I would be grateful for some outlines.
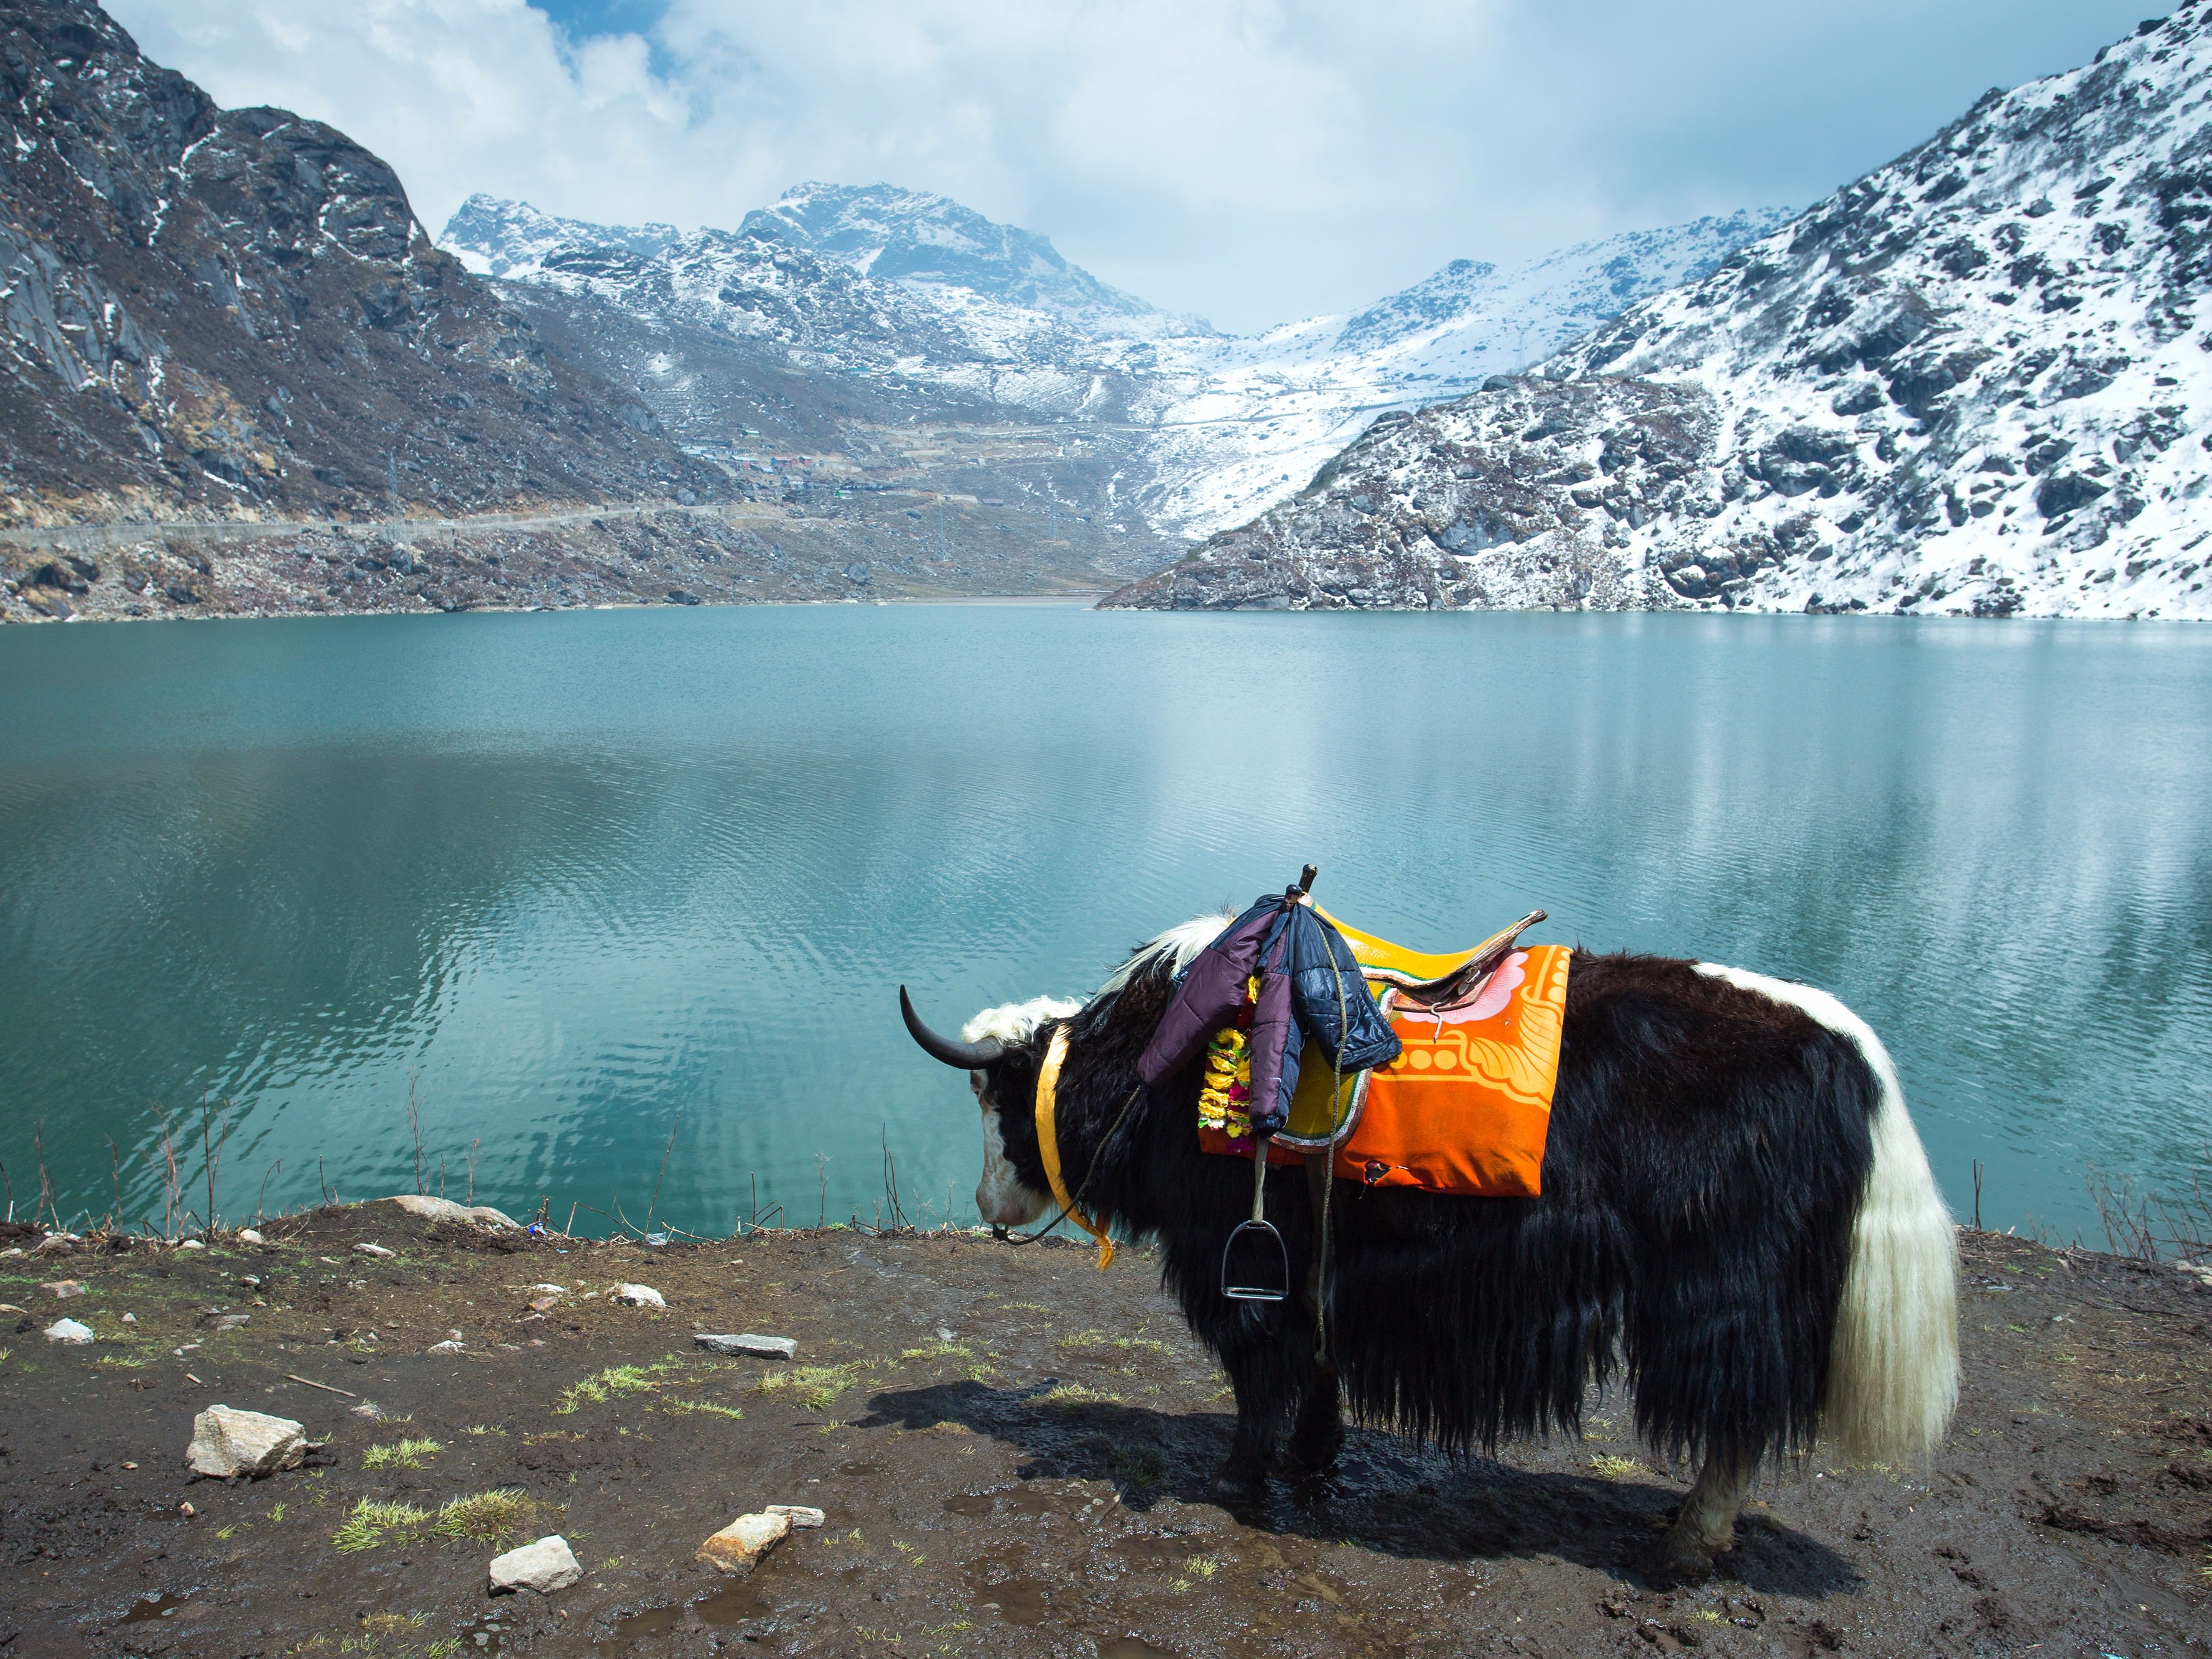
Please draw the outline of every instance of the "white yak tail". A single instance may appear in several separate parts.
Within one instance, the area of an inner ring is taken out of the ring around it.
[[[1881,1098],[1872,1123],[1873,1164],[1853,1226],[1850,1258],[1838,1310],[1823,1414],[1824,1428],[1846,1459],[1892,1464],[1926,1456],[1942,1438],[1955,1407],[1959,1386],[1957,1321],[1958,1237],[1906,1109],[1893,1062],[1875,1035],[1853,1016],[1857,1040],[1881,1085]]]
[[[1928,1455],[1944,1435],[1958,1400],[1957,1235],[1906,1108],[1893,1061],[1873,1030],[1834,996],[1808,986],[1701,963],[1699,969],[1797,1008],[1856,1046],[1876,1082],[1880,1093],[1871,1123],[1872,1164],[1852,1229],[1850,1259],[1838,1309],[1821,1413],[1823,1433],[1844,1459],[1894,1465]]]

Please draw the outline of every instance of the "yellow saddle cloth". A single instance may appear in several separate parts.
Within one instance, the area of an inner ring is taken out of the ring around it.
[[[1541,912],[1468,951],[1441,955],[1413,951],[1364,933],[1320,912],[1344,937],[1402,1045],[1402,1053],[1390,1066],[1346,1079],[1338,1095],[1328,1060],[1313,1044],[1304,1054],[1288,1126],[1270,1145],[1270,1160],[1290,1164],[1334,1145],[1334,1168],[1340,1179],[1461,1195],[1528,1197],[1540,1195],[1541,1167],[1557,1073],[1571,949],[1559,945],[1515,946],[1516,938]],[[1209,1152],[1249,1157],[1249,1140],[1201,1126],[1200,1144]]]

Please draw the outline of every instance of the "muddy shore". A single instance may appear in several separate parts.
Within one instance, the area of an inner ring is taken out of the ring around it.
[[[1224,1378],[1188,1338],[1141,1253],[1099,1274],[1087,1249],[1015,1249],[964,1234],[884,1238],[835,1229],[663,1249],[491,1233],[407,1217],[388,1204],[320,1212],[270,1229],[269,1245],[0,1258],[0,1655],[446,1655],[489,1652],[1147,1656],[1546,1654],[2175,1654],[2212,1651],[2212,1294],[2174,1273],[1983,1233],[1964,1237],[1964,1401],[1951,1437],[1927,1470],[1841,1469],[1814,1455],[1769,1478],[1714,1583],[1672,1591],[1646,1583],[1638,1564],[1686,1481],[1632,1442],[1623,1399],[1594,1400],[1586,1436],[1456,1466],[1382,1433],[1355,1431],[1336,1475],[1232,1514],[1206,1494],[1231,1424]],[[246,1484],[188,1480],[182,1461],[194,1413],[218,1402],[297,1418],[325,1446],[306,1468]],[[820,1506],[828,1524],[792,1534],[749,1578],[723,1580],[691,1559],[699,1542],[738,1515],[775,1502]],[[503,1523],[518,1540],[565,1534],[586,1577],[553,1595],[488,1596],[484,1572]],[[797,1362],[717,1358],[694,1347],[695,1330],[794,1337]],[[47,1343],[41,1329],[66,1314],[95,1331],[91,1346]],[[658,1289],[665,1310],[615,1305],[607,1293],[625,1280]]]

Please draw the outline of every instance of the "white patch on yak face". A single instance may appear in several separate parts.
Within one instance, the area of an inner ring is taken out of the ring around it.
[[[983,1136],[983,1172],[976,1194],[977,1208],[986,1222],[994,1226],[1024,1226],[1041,1218],[1050,1200],[1023,1185],[1012,1161],[1006,1156],[998,1104],[987,1095],[983,1073],[971,1073],[971,1085],[981,1106]]]
[[[984,1149],[982,1177],[976,1192],[977,1208],[986,1222],[996,1227],[1026,1225],[1042,1218],[1049,1204],[1049,1195],[1025,1188],[1006,1150],[998,1104],[989,1095],[987,1073],[971,1071],[970,1085],[981,1108]],[[973,1042],[992,1038],[1012,1047],[1026,1042],[1040,1024],[1048,1019],[1066,1018],[1080,1011],[1081,1004],[1042,996],[1027,1002],[984,1010],[962,1027],[962,1041]]]

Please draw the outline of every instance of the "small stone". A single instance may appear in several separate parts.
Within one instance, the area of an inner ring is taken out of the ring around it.
[[[709,1563],[726,1575],[740,1575],[750,1571],[757,1560],[788,1534],[793,1524],[789,1516],[770,1511],[744,1515],[702,1542],[695,1554],[695,1559]]]
[[[198,1251],[204,1248],[204,1244],[197,1239],[185,1239],[179,1242],[177,1248],[180,1250]]]
[[[562,1296],[568,1293],[565,1286],[550,1283],[539,1283],[528,1287],[533,1294],[544,1296]]]
[[[934,1332],[937,1340],[946,1342],[951,1342],[956,1340],[956,1333],[950,1327],[940,1325]]]
[[[195,1474],[216,1478],[264,1475],[300,1466],[308,1449],[301,1424],[289,1419],[216,1404],[198,1414],[194,1420],[193,1437],[185,1460]]]
[[[68,1299],[82,1296],[85,1292],[85,1287],[81,1282],[73,1280],[44,1282],[40,1288],[49,1292],[58,1299]]]
[[[120,1468],[126,1471],[136,1471],[139,1466],[136,1462],[127,1461],[121,1463]]]
[[[694,1334],[695,1345],[711,1352],[728,1355],[750,1355],[766,1358],[796,1358],[795,1339],[747,1334]]]
[[[773,1516],[779,1515],[787,1518],[793,1528],[819,1528],[824,1526],[826,1518],[823,1511],[818,1508],[801,1505],[770,1504],[764,1507],[763,1513]]]
[[[615,1289],[611,1299],[624,1305],[664,1308],[667,1305],[661,1293],[652,1287],[638,1284],[620,1284]]]
[[[197,1513],[195,1506],[188,1500],[179,1504],[179,1512],[185,1519],[191,1519]]]
[[[464,1342],[456,1339],[449,1339],[430,1346],[425,1352],[431,1353],[459,1353],[465,1351]]]
[[[354,1246],[355,1252],[381,1259],[389,1259],[396,1256],[396,1252],[387,1248],[370,1243],[362,1242]]]
[[[137,1323],[135,1314],[131,1312],[126,1312],[120,1316],[120,1322],[126,1325],[134,1325]]]
[[[530,1589],[544,1595],[573,1585],[582,1577],[582,1570],[566,1539],[556,1534],[495,1557],[489,1565],[490,1591],[495,1594]]]
[[[374,1401],[364,1400],[349,1409],[351,1414],[373,1421],[384,1419],[386,1413]]]
[[[44,1335],[48,1341],[75,1345],[89,1344],[96,1339],[91,1328],[73,1319],[64,1318],[45,1329]]]
[[[467,1206],[434,1196],[417,1194],[399,1194],[385,1200],[398,1206],[406,1212],[427,1218],[465,1220],[500,1228],[516,1229],[520,1224],[501,1212],[489,1206]]]
[[[76,1236],[64,1232],[48,1234],[33,1249],[33,1255],[68,1253],[78,1241]]]
[[[27,1310],[15,1304],[5,1303],[0,1303],[0,1315],[23,1316]]]
[[[239,1243],[253,1246],[262,1246],[266,1244],[267,1241],[260,1232],[254,1229],[247,1228],[240,1231],[236,1236]]]

